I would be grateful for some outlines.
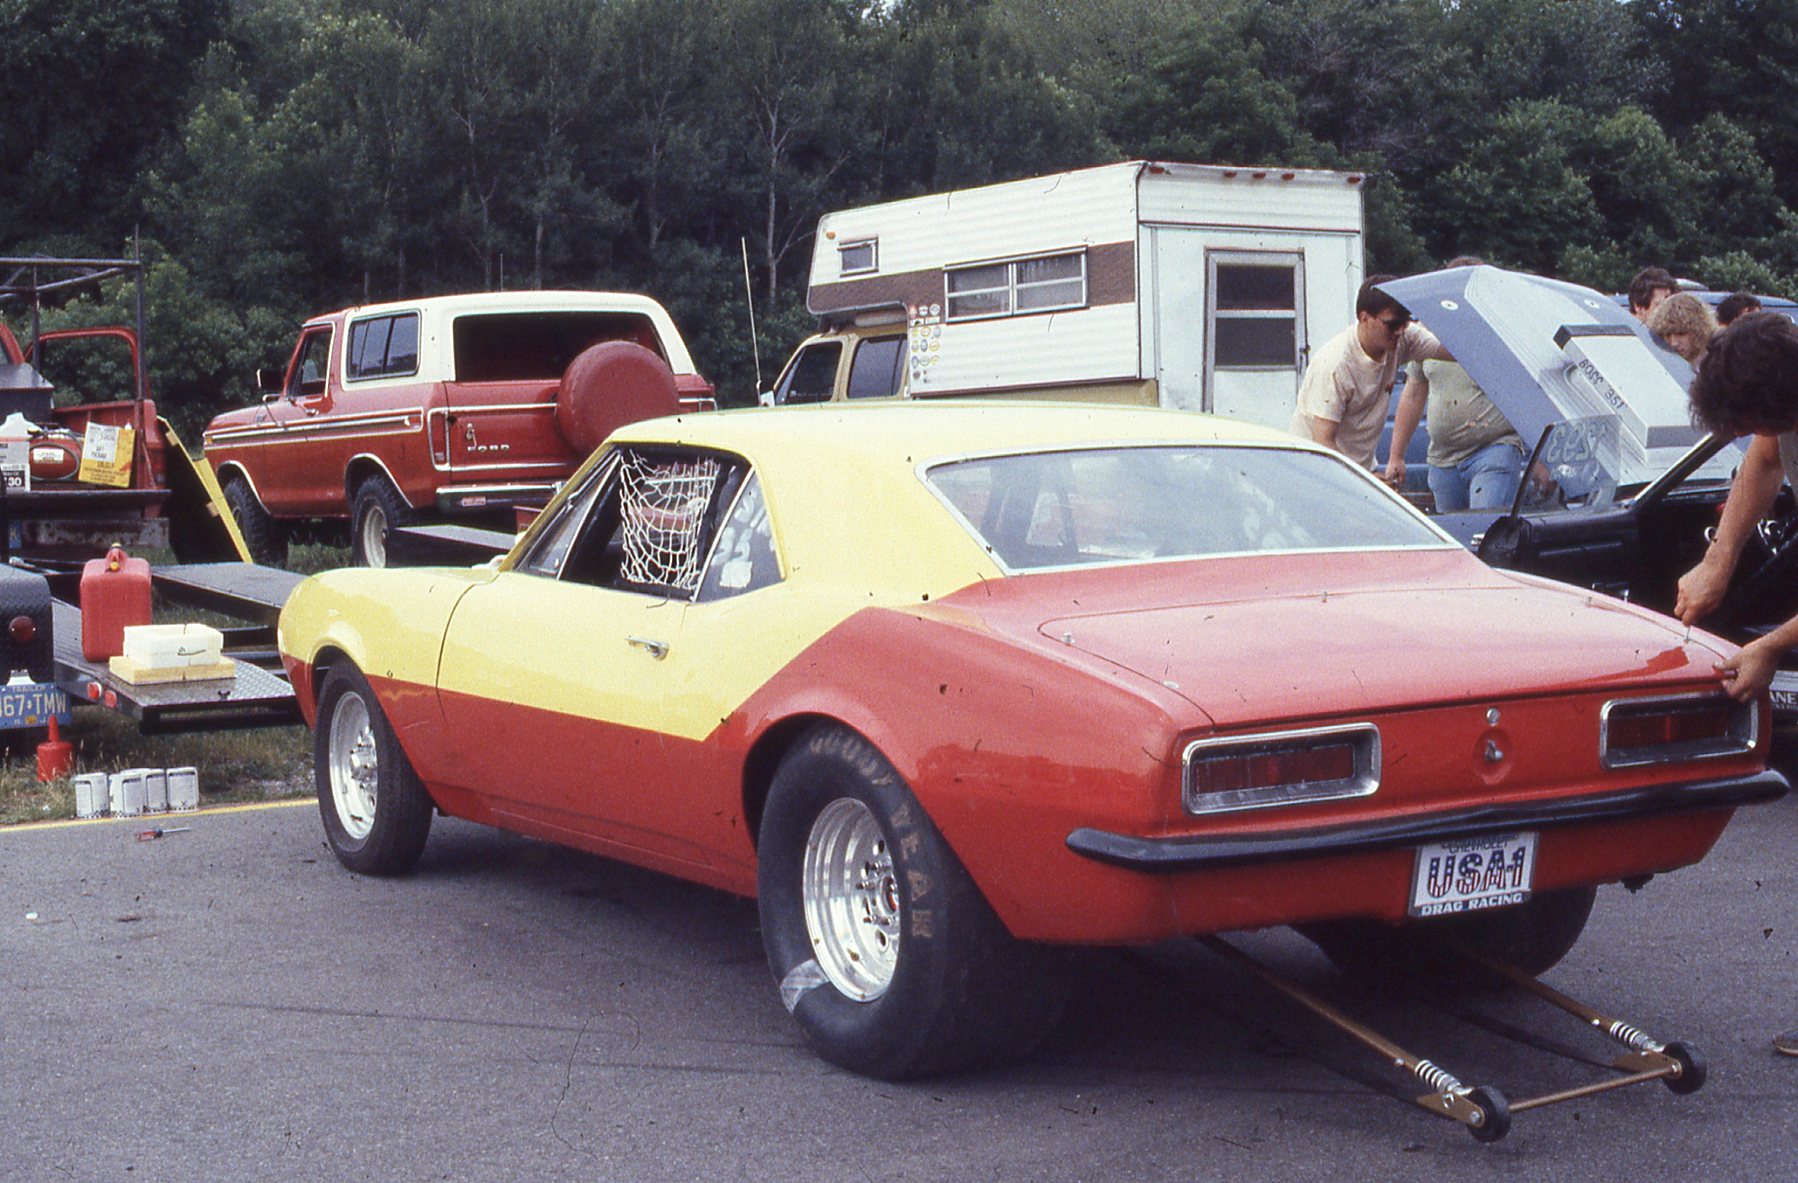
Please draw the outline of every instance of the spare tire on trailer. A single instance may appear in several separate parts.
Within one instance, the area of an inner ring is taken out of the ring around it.
[[[629,341],[606,341],[588,347],[571,362],[563,374],[557,398],[556,418],[559,429],[572,448],[582,454],[594,451],[617,427],[649,418],[678,413],[681,409],[673,371],[655,352]]]

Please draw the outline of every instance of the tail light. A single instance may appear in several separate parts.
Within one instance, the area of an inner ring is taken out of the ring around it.
[[[448,414],[432,412],[427,415],[429,444],[433,463],[440,467],[447,466],[449,461],[448,428]]]
[[[1372,723],[1200,740],[1189,744],[1184,753],[1183,805],[1188,813],[1197,815],[1365,796],[1375,793],[1379,783],[1380,737]]]
[[[1691,761],[1739,755],[1754,749],[1758,740],[1759,709],[1756,703],[1738,703],[1720,693],[1698,693],[1659,698],[1614,700],[1606,703],[1601,711],[1600,754],[1602,764],[1608,768]]]

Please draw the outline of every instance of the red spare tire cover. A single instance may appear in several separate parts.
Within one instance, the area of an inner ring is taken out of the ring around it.
[[[649,418],[678,413],[681,409],[673,371],[663,359],[647,348],[627,341],[607,341],[588,347],[569,364],[563,375],[557,401],[557,425],[572,448],[583,455],[596,449],[617,427]]]

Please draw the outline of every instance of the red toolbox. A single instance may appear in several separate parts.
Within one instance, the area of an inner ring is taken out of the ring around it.
[[[150,565],[146,559],[128,557],[121,547],[113,546],[104,559],[89,560],[84,566],[79,592],[82,621],[82,653],[87,661],[102,661],[123,653],[123,632],[126,627],[151,624],[151,588]]]

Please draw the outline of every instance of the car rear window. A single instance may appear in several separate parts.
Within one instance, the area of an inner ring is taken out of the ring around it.
[[[1452,546],[1413,511],[1338,458],[1322,453],[1270,447],[1158,445],[1083,449],[974,458],[940,463],[927,469],[926,480],[1005,567],[1017,571],[1151,560],[1279,552]]]
[[[452,332],[456,381],[485,382],[558,379],[574,358],[591,345],[610,340],[627,340],[666,357],[654,325],[646,315],[623,313],[564,311],[467,315],[456,318]]]

